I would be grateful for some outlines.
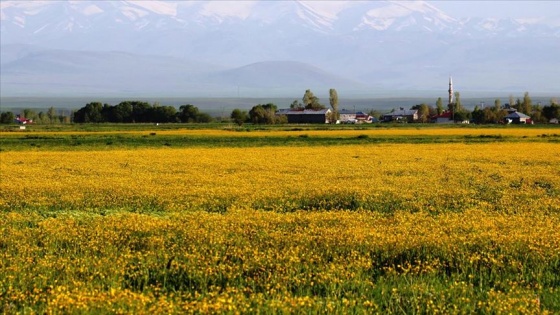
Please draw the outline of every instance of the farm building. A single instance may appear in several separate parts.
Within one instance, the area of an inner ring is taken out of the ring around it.
[[[505,118],[506,123],[523,124],[530,124],[531,122],[531,118],[523,113],[517,112],[518,111],[513,111],[508,114]]]
[[[21,116],[22,115],[17,115],[15,119],[15,123],[22,124],[29,124],[33,123],[33,121],[32,119],[28,119]]]
[[[355,111],[344,109],[343,109],[339,111],[339,118],[340,122],[353,122],[357,123],[362,122],[371,122],[372,117],[365,113],[361,111]]]
[[[433,116],[430,120],[434,123],[445,124],[449,124],[454,123],[452,115],[452,112],[448,111],[446,111],[438,115]]]
[[[416,110],[408,110],[401,107],[399,110],[394,110],[388,114],[384,114],[382,118],[384,123],[385,122],[413,122],[417,120],[418,120],[418,111]]]
[[[286,109],[282,109],[276,112],[277,115],[284,115],[287,117],[288,123],[315,123],[320,124],[329,123],[329,118],[331,111],[330,109],[315,110],[311,110],[305,109],[306,110]]]
[[[360,112],[356,112],[356,119],[360,122],[367,122],[371,121],[371,116],[363,112],[359,111]]]
[[[341,110],[339,110],[339,120],[343,122],[345,121],[354,120],[356,119],[356,112],[351,110],[343,109]]]

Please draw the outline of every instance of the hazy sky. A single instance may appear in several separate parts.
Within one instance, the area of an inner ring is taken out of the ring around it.
[[[475,1],[447,0],[427,1],[455,18],[476,17],[518,18],[536,18],[560,16],[560,0],[536,1],[485,1],[481,0]]]

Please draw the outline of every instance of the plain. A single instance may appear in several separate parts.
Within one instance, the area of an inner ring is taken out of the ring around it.
[[[102,127],[95,130],[46,130],[31,132],[2,132],[0,158],[0,309],[5,313],[275,313],[556,313],[560,311],[560,147],[557,128],[512,127],[490,128],[425,128],[389,126],[385,128],[318,128],[304,127],[188,129],[145,127]]]

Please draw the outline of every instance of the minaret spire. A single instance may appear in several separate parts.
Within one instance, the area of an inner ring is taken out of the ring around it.
[[[448,89],[449,95],[449,103],[448,103],[450,106],[453,102],[453,87],[452,78],[450,75],[449,80],[449,91]]]

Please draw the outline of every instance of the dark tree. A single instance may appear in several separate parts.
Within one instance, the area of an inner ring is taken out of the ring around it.
[[[89,103],[84,107],[75,112],[73,121],[77,123],[99,123],[104,121],[102,111],[104,107],[100,102],[93,102]],[[109,107],[106,103],[105,108]]]
[[[457,123],[458,122],[464,121],[469,119],[470,115],[471,114],[467,111],[463,110],[461,111],[457,111],[459,112],[454,113],[454,119]]]
[[[243,111],[239,109],[234,109],[231,114],[230,117],[234,123],[235,123],[240,126],[247,121],[249,116],[248,115],[247,111]]]
[[[198,115],[200,114],[199,110],[196,106],[189,104],[185,105],[183,105],[179,107],[179,111],[178,116],[181,122],[191,123],[198,122]]]
[[[299,110],[304,108],[302,103],[298,102],[298,100],[295,100],[291,103],[290,108],[292,109]]]
[[[131,118],[132,122],[151,122],[150,118],[150,114],[152,109],[152,107],[149,103],[145,102],[137,101],[135,101],[130,103],[130,104],[132,108],[132,116]]]
[[[115,123],[128,123],[132,122],[132,106],[130,102],[125,101],[118,104],[114,106],[108,106],[104,107],[104,112],[105,121]]]
[[[214,119],[211,115],[210,115],[206,113],[200,112],[197,117],[197,122],[200,123],[209,123],[215,120]]]
[[[488,122],[487,120],[486,113],[484,109],[481,109],[477,106],[475,106],[475,108],[471,114],[472,116],[473,121],[478,124],[483,124]]]
[[[546,117],[547,120],[550,120],[556,118],[556,119],[560,119],[560,105],[557,104],[551,101],[551,104],[548,106],[544,106],[542,109],[542,113],[544,117]]]
[[[272,124],[276,123],[276,116],[275,116],[277,109],[277,105],[270,103],[266,104],[259,104],[253,107],[249,112],[249,116],[252,123],[257,124]]]
[[[0,123],[3,124],[9,124],[13,123],[15,119],[15,115],[10,111],[6,111],[8,112],[1,112],[0,115]]]
[[[172,106],[159,106],[155,105],[149,112],[150,120],[150,122],[161,123],[176,122],[177,118],[177,110]]]

